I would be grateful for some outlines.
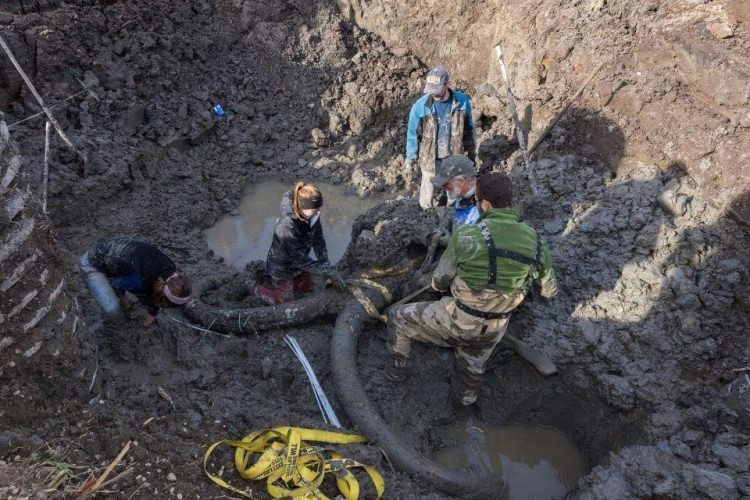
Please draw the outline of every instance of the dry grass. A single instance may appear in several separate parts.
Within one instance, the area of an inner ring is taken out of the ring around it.
[[[108,474],[118,465],[119,460],[115,460],[108,466],[95,466],[75,464],[67,459],[69,452],[63,449],[46,445],[23,459],[18,458],[11,461],[0,461],[0,498],[27,498],[42,494],[48,498],[69,498],[77,496],[83,492],[87,494],[102,493],[112,493],[116,491],[104,489],[133,472],[131,468],[126,468],[108,481],[102,471]],[[91,488],[96,484],[96,489]]]

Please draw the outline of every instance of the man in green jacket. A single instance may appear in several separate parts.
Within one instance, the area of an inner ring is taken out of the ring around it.
[[[452,295],[435,302],[419,302],[398,307],[389,311],[387,347],[392,359],[386,370],[386,378],[398,383],[406,379],[411,339],[455,348],[456,369],[451,386],[451,401],[458,406],[467,406],[476,402],[486,365],[495,347],[501,340],[507,329],[510,314],[524,299],[534,283],[539,286],[541,296],[551,298],[557,290],[549,249],[533,228],[519,221],[518,213],[510,208],[512,200],[512,183],[508,176],[494,171],[477,179],[476,196],[481,215],[477,223],[457,227],[432,277],[432,287],[437,291],[450,290]]]

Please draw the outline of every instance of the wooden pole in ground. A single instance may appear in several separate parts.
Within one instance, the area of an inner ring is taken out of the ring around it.
[[[50,110],[46,106],[40,95],[18,62],[8,46],[2,36],[0,36],[0,45],[3,49],[38,102],[40,106],[47,116],[49,121],[55,128],[60,137],[69,148],[77,153],[79,153],[68,138],[60,125]]]
[[[47,192],[48,188],[49,166],[49,153],[51,130],[51,123],[47,120],[45,127],[45,140],[44,163],[44,167],[42,185],[42,191],[43,201],[42,206],[44,214],[47,214]]]
[[[504,61],[501,45],[496,45],[495,51],[501,71],[507,90],[509,105],[515,126],[520,149],[523,155],[527,175],[532,192],[535,196],[537,193],[537,188],[535,179],[530,165],[529,156],[526,149],[526,142],[522,126],[518,115],[517,108],[510,81]]]
[[[542,132],[531,147],[529,148],[528,153],[529,157],[532,156],[536,149],[567,111],[575,100],[580,96],[586,87],[593,79],[606,63],[602,61],[584,82],[573,96],[557,114],[546,128]]]

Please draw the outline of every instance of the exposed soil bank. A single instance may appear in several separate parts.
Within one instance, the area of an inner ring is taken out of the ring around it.
[[[521,112],[534,138],[593,68],[603,61],[607,64],[580,101],[581,106],[596,113],[572,114],[567,122],[584,121],[574,128],[587,145],[583,149],[574,143],[562,144],[560,149],[589,157],[597,155],[617,173],[638,168],[639,159],[663,167],[678,163],[699,186],[699,193],[722,209],[731,210],[746,223],[750,223],[750,205],[733,203],[750,188],[750,3],[746,0],[720,0],[697,2],[691,0],[632,2],[625,0],[585,0],[571,3],[563,0],[462,2],[337,0],[343,13],[361,26],[382,36],[392,48],[411,51],[428,65],[445,65],[458,80],[465,80],[481,94],[489,92],[488,84],[503,92],[501,76],[492,51],[495,44],[502,43]],[[611,141],[608,125],[617,125],[621,138]]]
[[[59,453],[69,463],[96,466],[109,462],[129,438],[137,441],[126,460],[137,472],[114,486],[121,496],[213,496],[221,493],[201,475],[200,458],[207,443],[271,425],[322,425],[304,373],[276,330],[256,336],[220,338],[184,327],[164,316],[158,326],[144,333],[135,317],[121,337],[132,344],[133,362],[113,363],[98,327],[99,314],[74,271],[77,257],[94,239],[133,233],[160,244],[191,275],[223,284],[208,296],[216,307],[248,307],[246,275],[215,259],[202,232],[237,207],[244,185],[270,173],[350,184],[362,193],[414,189],[413,174],[401,164],[406,111],[418,94],[425,67],[410,51],[430,62],[452,64],[453,77],[476,84],[473,99],[486,165],[497,162],[514,149],[507,109],[484,80],[498,87],[488,49],[460,44],[482,31],[467,25],[453,36],[457,49],[438,60],[417,28],[406,36],[406,20],[424,21],[419,13],[390,24],[404,33],[402,46],[392,45],[343,19],[333,1],[238,1],[44,3],[41,13],[0,9],[0,31],[49,103],[58,103],[81,89],[71,71],[100,98],[79,97],[60,107],[58,117],[90,161],[83,164],[53,140],[48,218],[37,214],[44,124],[37,118],[12,129],[25,174],[9,186],[21,192],[30,186],[27,208],[0,228],[3,243],[29,214],[41,221],[24,247],[7,258],[15,266],[41,244],[45,256],[28,280],[1,296],[0,313],[6,314],[37,288],[43,291],[1,334],[17,343],[0,351],[2,371],[0,422],[0,475]],[[681,58],[705,57],[690,44],[710,42],[702,26],[687,47],[660,37],[672,21],[690,19],[708,7],[738,17],[731,36],[718,41],[740,65],[747,56],[746,20],[729,5],[715,1],[669,17],[671,6],[636,11],[666,26],[651,33],[624,4],[585,2],[568,11],[492,6],[498,30],[516,30],[522,15],[536,16],[547,37],[514,38],[507,48],[517,90],[537,131],[606,52],[619,70],[603,74],[551,136],[534,167],[540,180],[540,196],[528,197],[523,172],[514,172],[519,209],[550,243],[562,291],[553,301],[531,300],[514,315],[509,331],[552,356],[562,375],[545,380],[507,350],[499,349],[480,396],[480,413],[487,426],[519,421],[559,428],[575,442],[592,468],[575,494],[585,499],[641,496],[734,498],[750,494],[748,392],[731,368],[748,365],[748,235],[705,197],[705,185],[740,213],[748,200],[726,187],[742,175],[713,175],[747,152],[747,124],[732,113],[743,108],[742,94],[729,89],[725,104],[700,103],[698,88],[722,90],[699,71],[667,90],[634,50],[653,38]],[[449,351],[415,345],[410,380],[396,391],[380,375],[386,359],[382,326],[370,325],[359,340],[359,373],[377,410],[416,450],[429,455],[446,445],[431,429],[444,412],[452,360]],[[382,205],[357,219],[342,269],[390,265],[425,252],[427,237],[439,218],[407,198]],[[296,336],[341,415],[330,373],[329,346],[332,321],[283,330]],[[437,497],[429,486],[390,469],[375,445],[345,451],[384,472],[390,497]],[[2,57],[0,108],[10,124],[39,110]],[[25,335],[15,326],[27,324],[64,278],[54,311]],[[20,475],[0,494],[31,494],[43,481]],[[543,49],[529,40],[549,40],[544,82],[532,78]],[[495,21],[470,5],[463,20]],[[227,119],[218,124],[210,113],[215,102],[227,109]],[[713,150],[702,158],[694,139],[707,137]],[[9,149],[4,149],[0,177],[8,171]],[[702,178],[693,165],[713,161]],[[694,181],[675,163],[683,157]],[[734,63],[728,62],[720,74],[734,75]],[[174,408],[160,394],[159,387],[171,396]],[[658,155],[670,140],[675,150]],[[492,37],[475,36],[489,47]],[[42,339],[41,348],[23,356]]]

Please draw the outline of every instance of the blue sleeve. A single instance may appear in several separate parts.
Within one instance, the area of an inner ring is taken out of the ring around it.
[[[122,295],[126,292],[130,292],[136,295],[138,299],[146,308],[149,314],[153,316],[157,315],[160,309],[155,305],[151,293],[146,293],[144,282],[140,273],[136,272],[125,276],[121,276],[110,280],[110,284],[118,295]]]
[[[417,132],[421,118],[419,115],[419,111],[420,101],[417,101],[412,107],[410,112],[407,129],[406,150],[406,160],[411,162],[416,161],[418,150],[418,145]]]
[[[471,151],[474,147],[475,143],[475,131],[473,119],[472,114],[472,110],[470,102],[468,98],[466,98],[465,105],[466,113],[466,117],[465,121],[463,143],[464,141],[464,146],[467,151]]]
[[[110,280],[111,285],[115,291],[120,295],[125,292],[138,293],[136,294],[144,293],[144,284],[141,275],[135,271],[134,273],[124,276],[117,277]]]

